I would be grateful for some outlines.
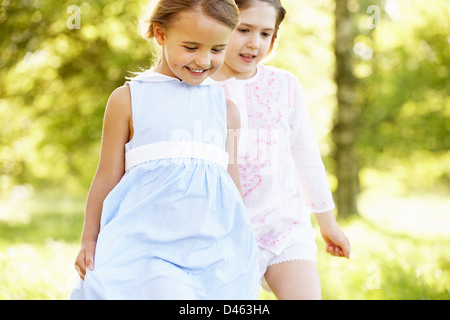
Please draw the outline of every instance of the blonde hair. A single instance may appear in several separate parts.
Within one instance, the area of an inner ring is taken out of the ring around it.
[[[156,23],[164,28],[169,28],[171,24],[174,20],[177,14],[186,11],[190,11],[199,10],[206,15],[215,19],[224,24],[233,30],[239,24],[239,12],[238,8],[233,0],[160,0],[156,1],[152,1],[147,11],[146,16],[141,19],[141,34],[143,38],[149,40],[154,38],[153,28]]]

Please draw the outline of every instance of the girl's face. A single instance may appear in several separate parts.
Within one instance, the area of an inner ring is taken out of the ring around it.
[[[231,33],[231,29],[222,23],[200,12],[193,12],[187,11],[178,14],[171,26],[167,28],[163,28],[159,26],[154,27],[155,37],[157,41],[163,48],[163,54],[162,63],[156,67],[156,71],[169,76],[177,78],[193,85],[201,84],[205,79],[217,71],[223,64],[225,57],[225,52]]]
[[[260,1],[254,1],[250,7],[240,11],[240,24],[232,33],[226,54],[225,63],[221,71],[221,75],[227,77],[235,77],[239,79],[245,79],[250,78],[256,74],[257,64],[263,60],[267,55],[271,47],[277,15],[276,9],[271,4]]]

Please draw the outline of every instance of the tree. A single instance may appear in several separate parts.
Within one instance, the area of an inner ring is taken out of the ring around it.
[[[336,62],[335,79],[337,87],[337,96],[338,106],[336,111],[334,127],[332,133],[335,146],[336,175],[338,183],[336,194],[337,209],[339,216],[344,218],[357,213],[356,198],[358,190],[358,164],[355,150],[356,134],[358,118],[358,114],[355,108],[355,78],[352,72],[352,57],[354,38],[354,28],[350,13],[348,9],[348,0],[336,0],[335,17],[335,46],[334,44]]]
[[[109,95],[116,87],[123,85],[130,71],[138,71],[149,66],[152,56],[148,43],[139,36],[137,21],[146,1],[112,1],[103,0],[76,5],[73,1],[49,3],[40,1],[4,1],[0,6],[0,76],[0,123],[2,132],[0,142],[0,193],[15,184],[27,183],[42,191],[53,187],[65,193],[86,191],[94,173],[98,157],[104,109]]]

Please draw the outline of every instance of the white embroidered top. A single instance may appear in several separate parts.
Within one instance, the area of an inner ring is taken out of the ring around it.
[[[293,74],[280,69],[260,64],[256,75],[250,79],[240,80],[232,78],[222,82],[216,82],[217,85],[224,87],[226,97],[234,102],[240,111],[241,119],[241,132],[239,150],[239,167],[242,187],[248,212],[258,245],[279,253],[299,222],[312,212],[319,213],[331,210],[335,207],[319,150],[318,144],[304,98],[301,84]]]

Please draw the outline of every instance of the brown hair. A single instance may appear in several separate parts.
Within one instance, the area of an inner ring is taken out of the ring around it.
[[[277,16],[275,25],[274,32],[269,53],[272,51],[273,47],[278,36],[278,32],[283,21],[286,15],[286,11],[284,7],[282,5],[280,0],[235,0],[235,2],[240,10],[244,10],[250,7],[255,1],[259,1],[268,3],[272,5],[276,11],[277,12]]]
[[[160,0],[156,1],[152,1],[150,11],[141,23],[143,37],[148,40],[154,38],[153,27],[156,23],[163,27],[168,28],[173,21],[176,15],[185,11],[199,10],[205,14],[217,20],[232,29],[236,27],[239,21],[239,12],[238,8],[233,0]]]

